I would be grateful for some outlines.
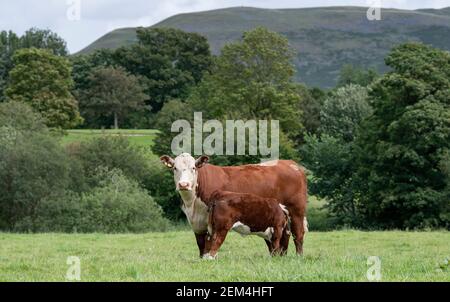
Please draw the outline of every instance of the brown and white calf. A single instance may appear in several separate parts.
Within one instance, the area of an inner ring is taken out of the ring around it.
[[[242,235],[256,235],[263,238],[268,242],[269,252],[273,255],[280,255],[285,252],[280,248],[280,242],[288,242],[290,237],[289,226],[289,214],[285,206],[281,205],[278,200],[270,198],[264,198],[251,194],[237,193],[217,190],[211,195],[210,200],[208,226],[208,233],[206,245],[207,254],[203,255],[203,259],[215,259],[220,248],[230,230],[234,230]]]
[[[205,254],[205,248],[208,220],[208,207],[211,194],[217,190],[254,194],[264,198],[272,198],[277,200],[289,210],[291,222],[291,229],[297,253],[302,255],[303,249],[303,241],[306,228],[307,182],[305,173],[303,168],[293,161],[289,160],[278,160],[261,164],[225,167],[212,165],[207,163],[209,159],[206,155],[195,160],[190,154],[184,153],[174,159],[166,155],[161,157],[161,161],[168,167],[173,170],[176,188],[183,201],[182,208],[195,234],[201,257]],[[282,243],[281,249],[287,250],[288,242]]]

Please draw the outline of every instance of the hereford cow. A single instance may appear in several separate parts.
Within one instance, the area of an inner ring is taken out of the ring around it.
[[[289,218],[289,213],[285,206],[281,205],[278,200],[271,198],[264,198],[251,194],[237,193],[218,190],[211,194],[209,206],[208,233],[206,247],[207,254],[202,257],[205,259],[215,259],[220,248],[225,239],[227,234],[231,229],[243,235],[256,235],[262,237],[268,242],[269,252],[273,255],[280,255],[284,252],[280,248],[280,241],[288,242],[290,235],[288,222]]]
[[[208,207],[212,193],[217,190],[254,194],[266,198],[273,198],[278,200],[289,210],[291,221],[291,231],[293,236],[297,254],[303,254],[303,240],[306,226],[307,184],[305,173],[303,169],[293,161],[287,160],[280,160],[259,164],[227,167],[223,167],[207,164],[209,158],[203,155],[196,160],[189,154],[184,153],[174,159],[166,155],[161,157],[161,161],[168,167],[173,170],[175,183],[183,201],[182,208],[195,234],[201,258],[205,253],[205,242],[207,233],[208,217]],[[288,242],[282,244],[282,249],[286,251]],[[266,242],[269,247],[271,242]]]

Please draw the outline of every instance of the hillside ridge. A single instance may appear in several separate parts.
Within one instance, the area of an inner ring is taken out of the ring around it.
[[[353,6],[331,6],[327,7],[272,9],[245,7],[232,7],[199,12],[176,14],[150,27],[171,27],[190,32],[196,32],[207,37],[213,53],[217,55],[225,44],[240,39],[243,32],[258,26],[263,26],[280,33],[288,38],[291,45],[297,52],[294,62],[297,70],[296,80],[314,86],[325,88],[333,87],[342,64],[351,64],[368,68],[374,68],[380,72],[388,70],[384,64],[384,58],[393,46],[409,41],[418,41],[450,51],[450,7],[435,9],[406,10],[387,8],[382,9],[382,21],[368,21],[366,15],[367,7]],[[120,28],[105,35],[78,53],[85,54],[101,48],[115,48],[136,43],[136,28]]]

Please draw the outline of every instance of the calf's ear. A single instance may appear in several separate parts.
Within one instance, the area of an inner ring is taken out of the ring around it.
[[[200,157],[196,160],[195,164],[196,168],[200,168],[204,166],[209,160],[209,157],[204,155]]]
[[[164,155],[160,157],[161,162],[166,166],[169,168],[173,168],[174,166],[174,161],[171,157],[167,155]]]

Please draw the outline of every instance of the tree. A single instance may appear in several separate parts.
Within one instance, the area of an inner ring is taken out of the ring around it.
[[[340,138],[333,137],[327,134],[318,135],[307,135],[304,143],[301,148],[302,163],[312,172],[312,176],[308,184],[309,193],[320,198],[328,200],[326,206],[328,213],[333,217],[333,221],[338,225],[346,225],[364,228],[368,227],[368,223],[362,219],[363,206],[359,203],[358,178],[355,176],[357,167],[355,161],[354,147],[352,142],[345,142]]]
[[[361,197],[367,210],[367,219],[384,227],[407,228],[450,226],[448,207],[448,164],[450,144],[450,53],[417,43],[407,43],[393,49],[386,59],[386,64],[393,70],[372,85],[370,95],[371,103],[374,108],[374,114],[364,125],[361,137],[357,139],[358,153],[358,175],[365,180]]]
[[[56,34],[48,30],[42,30],[34,28],[26,31],[24,35],[20,37],[11,31],[7,32],[2,30],[0,33],[0,101],[5,100],[4,90],[8,81],[8,77],[9,73],[13,67],[12,57],[17,50],[24,48],[30,48],[49,49],[54,54],[60,56],[66,56],[68,53],[65,41]]]
[[[394,48],[386,59],[386,63],[392,70],[373,83],[369,89],[369,102],[373,109],[373,113],[361,121],[353,141],[346,142],[341,139],[324,134],[320,139],[308,138],[303,153],[307,165],[313,172],[312,192],[328,199],[330,211],[340,223],[365,228],[409,228],[450,227],[449,196],[450,121],[450,53],[416,43],[408,43]]]
[[[300,95],[300,102],[299,104],[301,112],[302,110],[301,122],[305,128],[306,133],[311,134],[318,134],[319,129],[321,121],[320,120],[320,114],[326,94],[324,91],[319,88],[310,88],[302,84],[298,84],[297,87],[298,94]]]
[[[79,115],[77,102],[71,93],[73,82],[71,78],[71,70],[70,65],[67,59],[53,55],[50,51],[40,49],[32,48],[18,50],[13,58],[14,68],[10,71],[8,86],[6,90],[6,96],[11,100],[24,102],[30,104],[36,111],[40,112],[46,121],[47,126],[66,128],[72,127],[80,123],[81,119]]]
[[[350,64],[345,64],[341,69],[338,79],[337,88],[347,86],[345,85],[353,84],[365,87],[371,84],[379,75],[374,69],[370,69],[366,70],[361,68],[356,67]]]
[[[82,92],[80,99],[82,109],[89,114],[99,116],[112,116],[114,121],[114,128],[119,129],[119,121],[123,121],[127,116],[130,111],[138,111],[145,108],[144,101],[148,98],[145,94],[138,78],[126,72],[123,68],[104,67],[100,67],[93,70],[89,78],[90,83],[88,89]]]
[[[20,48],[20,42],[19,38],[16,34],[11,31],[7,32],[2,30],[0,33],[0,101],[3,101],[5,98],[4,91],[6,87],[9,73],[13,66],[12,59],[13,54],[16,50]]]
[[[280,121],[280,125],[284,133],[291,139],[298,137],[303,129],[300,118],[301,114],[299,107],[300,97],[293,82],[293,77],[295,70],[292,63],[293,53],[286,38],[276,33],[263,28],[257,28],[243,34],[242,41],[230,43],[225,46],[217,60],[211,76],[205,78],[205,83],[200,86],[200,91],[194,92],[189,101],[193,104],[194,109],[207,109],[206,115],[212,115],[216,118],[226,117],[232,119],[275,119]]]
[[[89,77],[93,70],[100,67],[113,67],[118,66],[113,57],[115,50],[107,49],[99,49],[90,54],[86,55],[78,55],[70,56],[70,60],[72,64],[72,77],[74,81],[74,85],[73,89],[75,95],[81,94],[83,90],[88,90],[90,83]]]
[[[372,109],[368,102],[368,93],[366,88],[351,84],[350,85],[340,88],[333,92],[325,101],[320,113],[320,119],[321,123],[320,128],[320,132],[338,138],[340,138],[347,142],[353,141],[359,126],[364,119],[371,115]]]
[[[188,120],[192,125],[193,119],[193,111],[189,104],[185,104],[179,100],[171,100],[166,103],[158,114],[155,123],[155,127],[161,132],[155,137],[155,142],[152,146],[152,152],[159,155],[170,154],[172,153],[171,148],[171,144],[172,140],[176,134],[171,132],[172,123],[178,120]]]
[[[67,56],[68,54],[67,46],[65,40],[60,37],[55,33],[47,29],[44,30],[35,28],[31,28],[24,33],[20,38],[20,48],[30,48],[47,49],[51,51],[54,55],[61,56]]]
[[[203,74],[209,70],[212,58],[210,52],[209,45],[205,37],[195,33],[188,33],[177,29],[169,28],[153,28],[147,29],[141,28],[137,30],[138,43],[131,46],[119,48],[114,54],[114,59],[117,64],[123,67],[129,72],[133,74],[142,76],[146,79],[145,84],[145,92],[149,95],[150,99],[147,105],[151,105],[153,112],[158,112],[163,106],[166,101],[174,98],[185,99],[188,95],[189,89],[201,81]]]

